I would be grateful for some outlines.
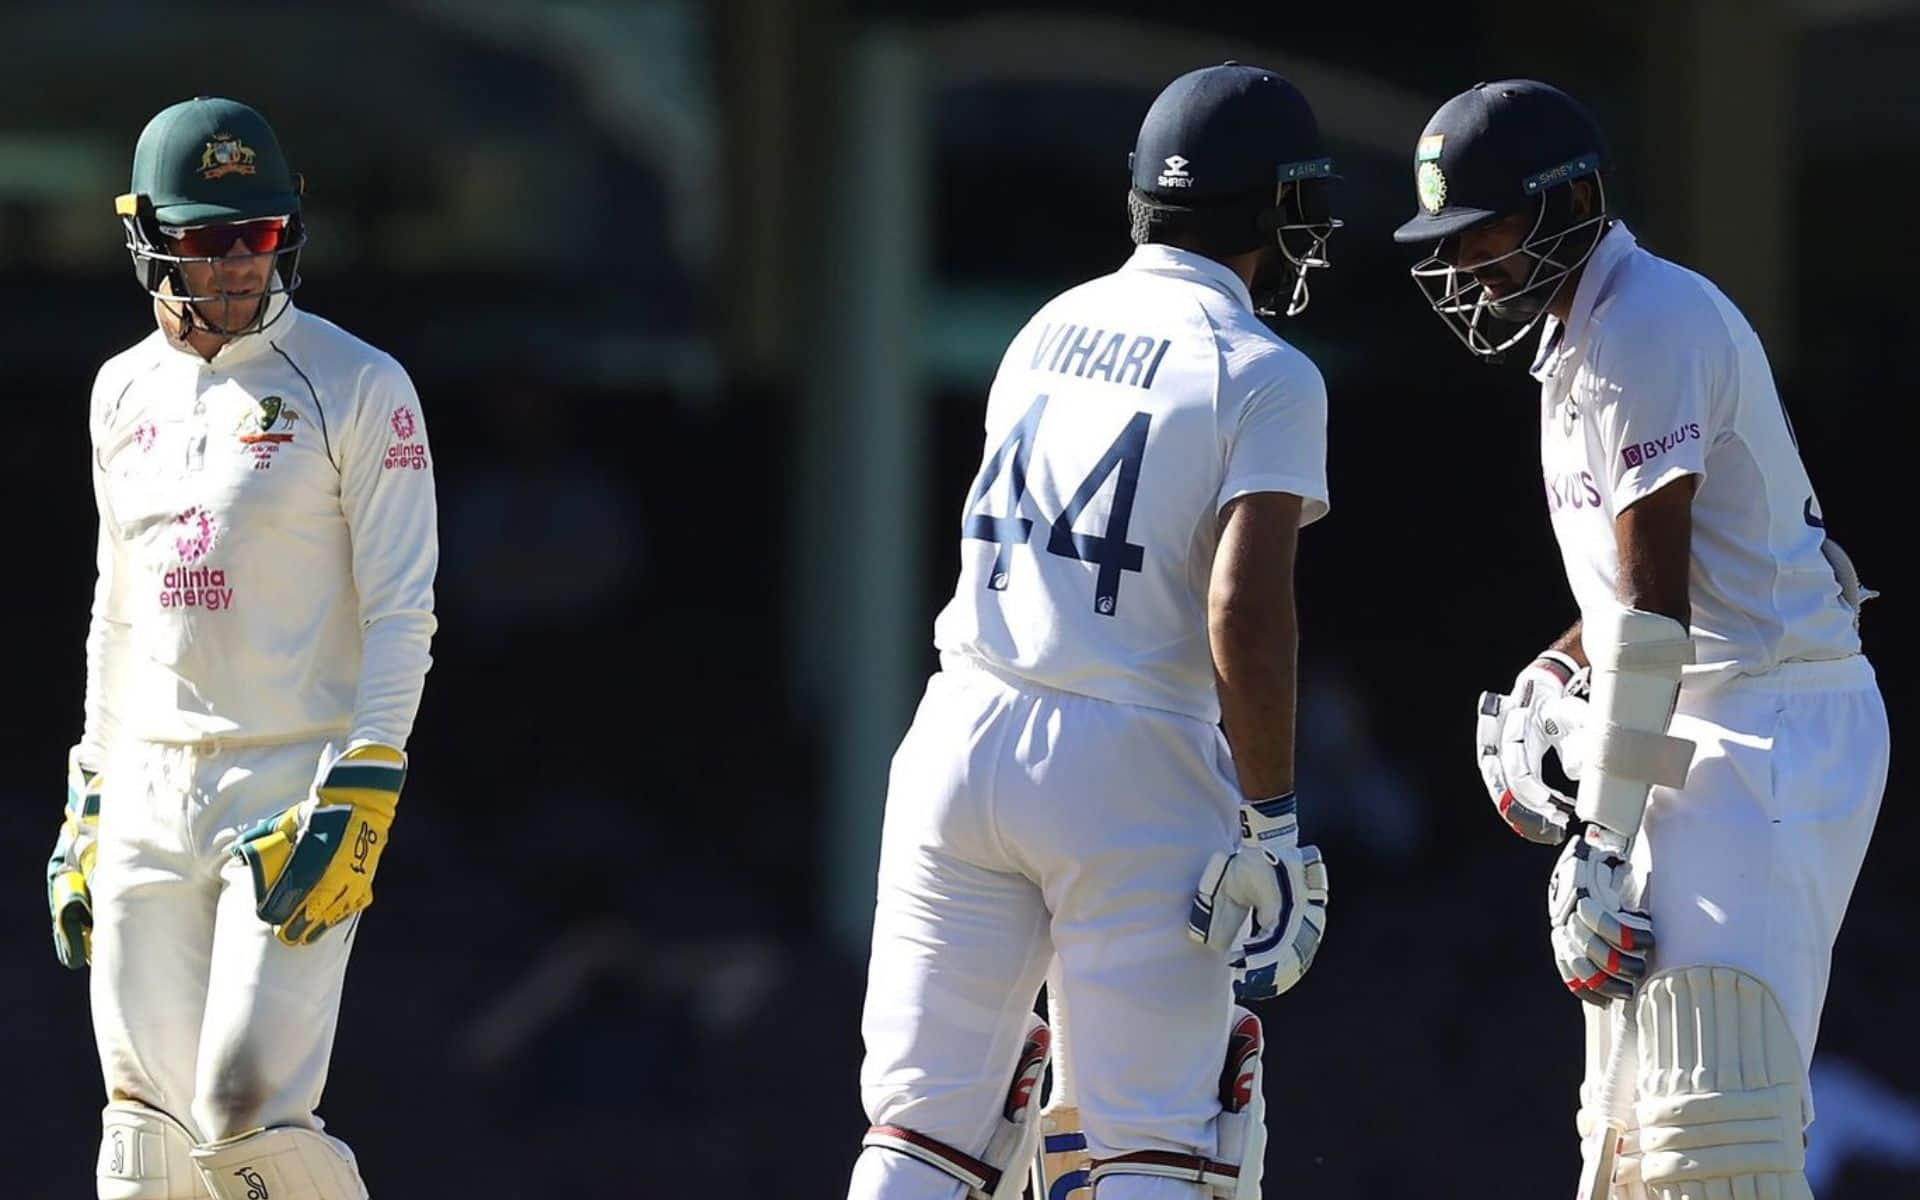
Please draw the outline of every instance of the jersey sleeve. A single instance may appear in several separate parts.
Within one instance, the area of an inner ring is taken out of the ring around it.
[[[404,748],[414,722],[430,662],[430,642],[436,627],[433,588],[438,556],[436,497],[426,431],[415,387],[399,364],[383,357],[364,368],[341,461],[341,504],[351,537],[352,567],[363,637],[361,672],[356,691],[351,742],[374,741]]]
[[[1608,491],[1614,515],[1685,475],[1704,475],[1710,437],[1710,403],[1715,377],[1714,344],[1710,338],[1687,334],[1684,322],[1648,322],[1637,328],[1603,330],[1594,347],[1591,360],[1598,401],[1595,410],[1602,460],[1595,471]]]
[[[1226,431],[1225,471],[1216,506],[1221,507],[1240,496],[1258,492],[1284,492],[1302,497],[1301,526],[1323,517],[1330,510],[1326,471],[1328,402],[1324,382],[1318,370],[1303,358],[1274,355],[1263,360],[1252,376],[1250,389],[1237,414],[1227,413],[1230,424]]]
[[[85,678],[82,733],[72,756],[79,765],[94,772],[105,768],[108,750],[115,738],[119,722],[120,697],[115,686],[129,647],[129,616],[112,531],[98,428],[90,432],[91,477],[98,520],[95,561],[96,573],[84,650]]]

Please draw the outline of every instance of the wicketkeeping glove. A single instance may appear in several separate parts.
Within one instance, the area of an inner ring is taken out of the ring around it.
[[[288,945],[307,945],[373,902],[372,881],[387,839],[406,772],[406,754],[392,746],[362,743],[335,758],[330,744],[323,753],[310,797],[244,832],[232,852],[251,867],[259,917],[276,928],[277,939]]]
[[[1566,839],[1575,800],[1548,786],[1540,777],[1542,759],[1549,748],[1558,752],[1564,772],[1577,779],[1582,767],[1582,732],[1587,710],[1585,691],[1587,673],[1565,655],[1548,651],[1521,672],[1508,695],[1484,692],[1479,697],[1476,742],[1478,768],[1499,814],[1512,830],[1527,840],[1554,845]]]
[[[61,964],[71,970],[81,970],[90,960],[92,917],[90,883],[96,857],[100,804],[100,774],[85,769],[70,757],[68,770],[66,814],[47,868],[47,890],[55,952]]]
[[[1654,938],[1649,914],[1637,904],[1641,886],[1630,861],[1626,839],[1595,823],[1566,844],[1549,882],[1548,909],[1554,958],[1564,983],[1583,1000],[1602,1006],[1613,999],[1630,999],[1645,976]]]
[[[1295,796],[1290,793],[1240,807],[1241,846],[1232,853],[1216,852],[1203,874],[1190,910],[1189,934],[1196,940],[1233,957],[1235,995],[1242,1001],[1268,999],[1290,989],[1308,971],[1324,933],[1328,893],[1327,872],[1317,847],[1299,845]]]

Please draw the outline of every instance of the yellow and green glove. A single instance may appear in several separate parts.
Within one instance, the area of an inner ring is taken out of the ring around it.
[[[276,928],[277,939],[290,946],[308,945],[373,902],[372,881],[386,842],[406,773],[406,755],[395,747],[374,743],[356,745],[334,759],[331,746],[324,752],[310,798],[246,830],[231,852],[251,867],[259,918]]]
[[[90,885],[96,857],[100,807],[100,775],[70,758],[68,770],[66,814],[47,869],[47,889],[55,952],[61,964],[71,970],[80,970],[90,962],[92,915]]]

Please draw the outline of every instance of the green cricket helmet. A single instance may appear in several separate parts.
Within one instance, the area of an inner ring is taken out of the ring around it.
[[[302,179],[290,171],[274,131],[256,110],[235,100],[204,96],[170,106],[151,119],[139,137],[134,154],[130,191],[115,200],[138,281],[152,297],[180,304],[190,323],[195,303],[220,303],[228,296],[189,296],[180,265],[220,261],[243,236],[251,253],[273,255],[275,268],[252,324],[231,334],[255,333],[285,310],[283,304],[269,318],[271,296],[289,294],[299,286],[298,259],[306,237],[300,213]]]

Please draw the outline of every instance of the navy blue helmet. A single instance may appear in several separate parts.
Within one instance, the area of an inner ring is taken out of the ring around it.
[[[1132,185],[1128,196],[1134,242],[1163,241],[1172,230],[1214,258],[1246,253],[1276,242],[1291,268],[1292,295],[1286,312],[1293,316],[1308,305],[1307,271],[1328,266],[1326,242],[1339,223],[1331,217],[1327,183],[1336,177],[1311,107],[1299,90],[1271,70],[1232,62],[1185,73],[1167,86],[1148,110],[1129,160]],[[1260,295],[1255,300],[1264,312],[1273,309],[1278,296]]]
[[[1535,80],[1516,79],[1477,84],[1444,104],[1428,122],[1416,146],[1413,167],[1419,212],[1394,232],[1397,243],[1435,242],[1434,253],[1411,270],[1435,312],[1475,354],[1493,358],[1522,339],[1532,330],[1570,276],[1585,262],[1609,220],[1602,173],[1612,165],[1598,124],[1582,106],[1561,90]],[[1466,230],[1519,213],[1533,217],[1531,229],[1515,249],[1483,262],[1460,262],[1454,238]],[[1475,277],[1475,270],[1522,254],[1529,269],[1523,287],[1495,297]],[[1569,184],[1592,178],[1598,202],[1576,215]]]

